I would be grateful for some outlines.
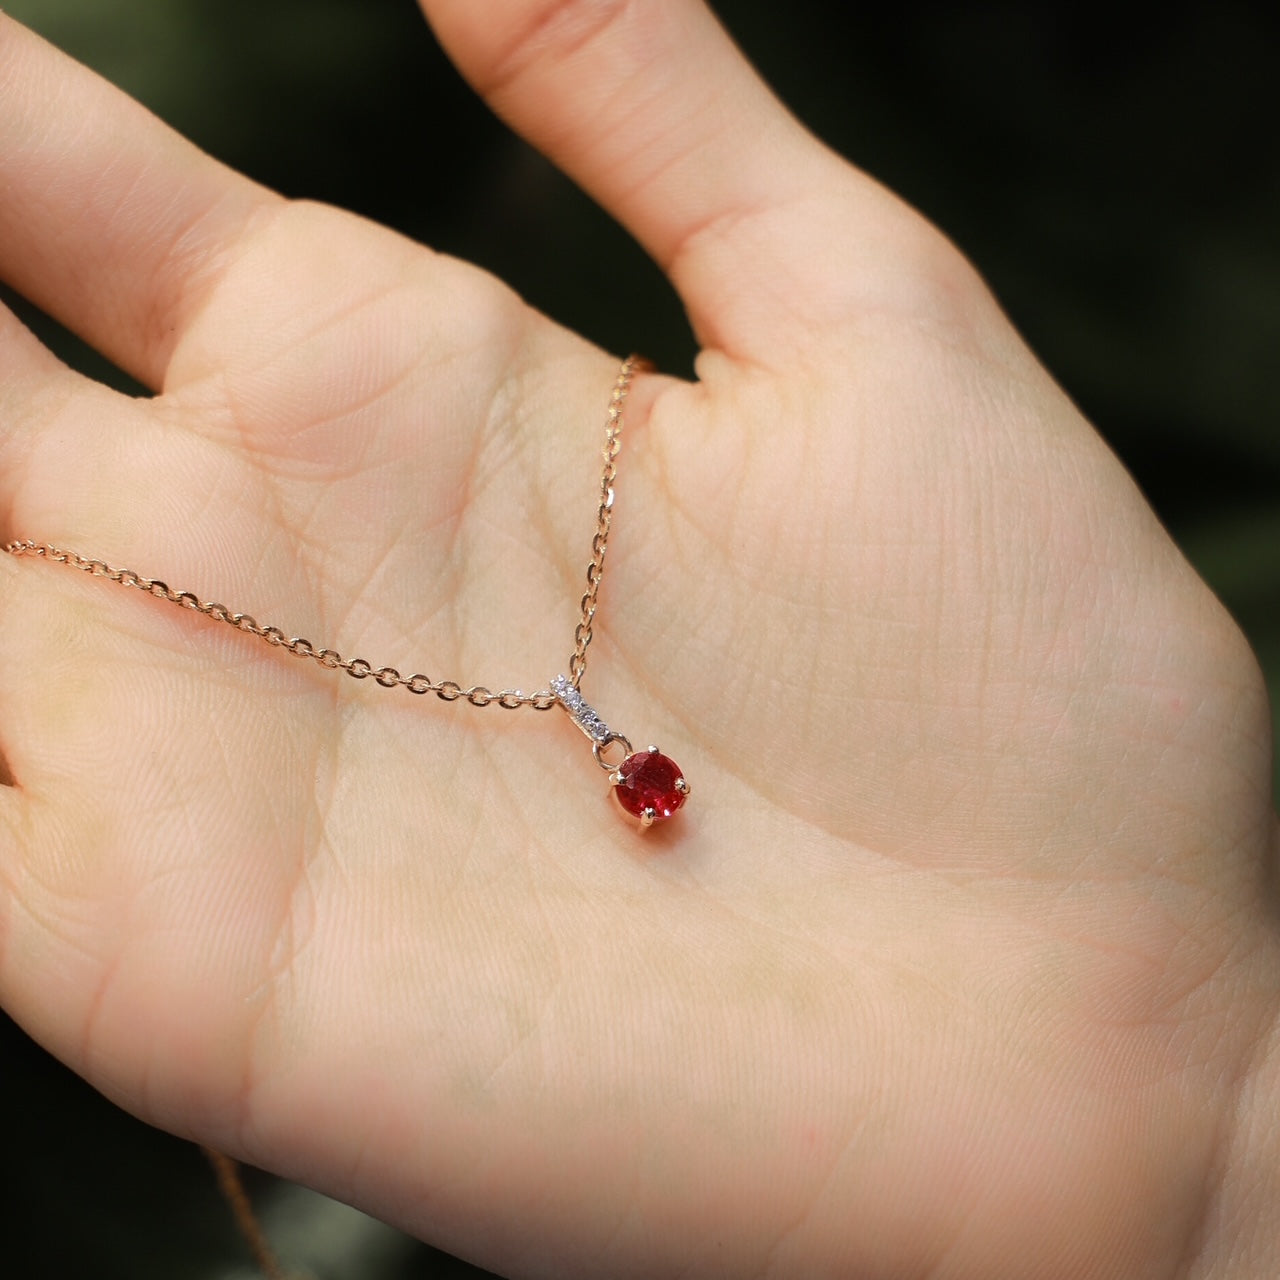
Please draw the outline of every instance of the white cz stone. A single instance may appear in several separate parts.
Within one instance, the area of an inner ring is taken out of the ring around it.
[[[597,742],[604,742],[610,735],[609,728],[591,706],[585,700],[565,675],[557,675],[551,682],[551,690],[574,722],[586,736]]]

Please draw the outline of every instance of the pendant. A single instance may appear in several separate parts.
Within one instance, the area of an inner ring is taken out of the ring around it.
[[[636,819],[642,831],[673,816],[683,805],[691,789],[675,762],[652,745],[643,751],[634,751],[627,737],[610,730],[598,714],[585,700],[567,676],[557,675],[549,687],[576,726],[592,741],[592,751],[597,764],[609,774],[613,797],[623,812]],[[612,763],[604,754],[616,743],[624,754],[620,762]]]

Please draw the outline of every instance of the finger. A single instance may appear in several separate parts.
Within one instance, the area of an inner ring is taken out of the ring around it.
[[[918,236],[921,223],[883,189],[833,155],[795,121],[766,88],[706,8],[696,0],[497,0],[481,6],[466,0],[421,0],[423,8],[456,63],[492,106],[623,222],[658,261],[681,293],[703,344],[761,354],[800,318],[823,325],[825,305],[844,302],[851,276],[870,288],[883,270],[885,237]],[[857,215],[857,243],[830,225],[832,199]]]
[[[33,423],[52,411],[80,379],[50,352],[7,306],[0,305],[0,542],[13,536],[13,502],[28,468]],[[6,913],[14,898],[13,875],[19,862],[15,851],[20,847],[29,813],[21,786],[26,762],[20,750],[24,736],[12,697],[14,685],[8,680],[0,682],[0,962],[4,955],[9,931]],[[0,556],[0,633],[5,629],[2,622],[21,615],[23,602],[13,598],[10,587],[14,579],[7,555]],[[6,662],[12,656],[6,648]]]
[[[7,17],[0,18],[0,278],[152,389],[162,386],[168,355],[244,227],[276,197],[204,155],[123,94]]]
[[[32,436],[35,426],[58,408],[75,386],[83,381],[46,348],[9,308],[0,304],[0,538],[12,537],[12,513],[14,498],[29,469]]]
[[[5,398],[0,400],[0,436],[8,436],[13,421],[8,408],[9,395],[19,389],[17,385],[33,379],[39,380],[65,371],[65,367],[8,307],[0,303],[0,396]]]

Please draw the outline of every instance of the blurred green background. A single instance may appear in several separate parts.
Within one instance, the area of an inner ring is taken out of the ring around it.
[[[766,76],[807,125],[930,215],[979,266],[1032,346],[1127,463],[1179,543],[1251,636],[1277,702],[1280,684],[1280,173],[1275,142],[1280,10],[1258,4],[1172,4],[1140,22],[1112,4],[842,6],[817,0],[725,0],[717,11]],[[445,61],[410,0],[8,0],[8,11],[125,88],[213,154],[288,194],[337,202],[496,271],[539,308],[611,349],[648,351],[670,372],[688,371],[694,348],[679,306],[652,265],[581,195],[486,113]],[[7,1085],[0,1268],[13,1277],[204,1278],[254,1275],[200,1153],[123,1117],[6,1024],[0,1027],[0,1077]],[[317,1277],[370,1279],[483,1275],[313,1194],[255,1178],[269,1228],[285,1255]],[[120,378],[66,335],[24,312],[67,358],[111,381]]]

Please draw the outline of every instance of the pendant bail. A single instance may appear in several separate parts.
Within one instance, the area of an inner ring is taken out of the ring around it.
[[[691,789],[678,766],[653,745],[638,753],[625,736],[613,731],[583,697],[571,678],[558,674],[550,683],[551,691],[579,730],[592,742],[592,752],[597,765],[608,773],[613,795],[622,811],[637,819],[642,831],[674,814],[684,803]],[[605,759],[604,752],[616,742],[624,750],[624,758],[616,764]]]
[[[619,768],[621,763],[634,754],[630,741],[623,735],[611,732],[602,740],[594,741],[592,745],[593,756],[598,766],[611,775],[611,781],[615,780],[613,776]],[[623,761],[614,764],[605,758],[604,753],[614,743],[620,744],[624,752]]]
[[[560,705],[565,709],[573,722],[585,736],[598,746],[606,745],[609,740],[627,742],[621,735],[615,735],[595,710],[587,703],[570,677],[560,674],[551,681],[550,687]],[[628,742],[627,750],[630,754],[630,746]]]

